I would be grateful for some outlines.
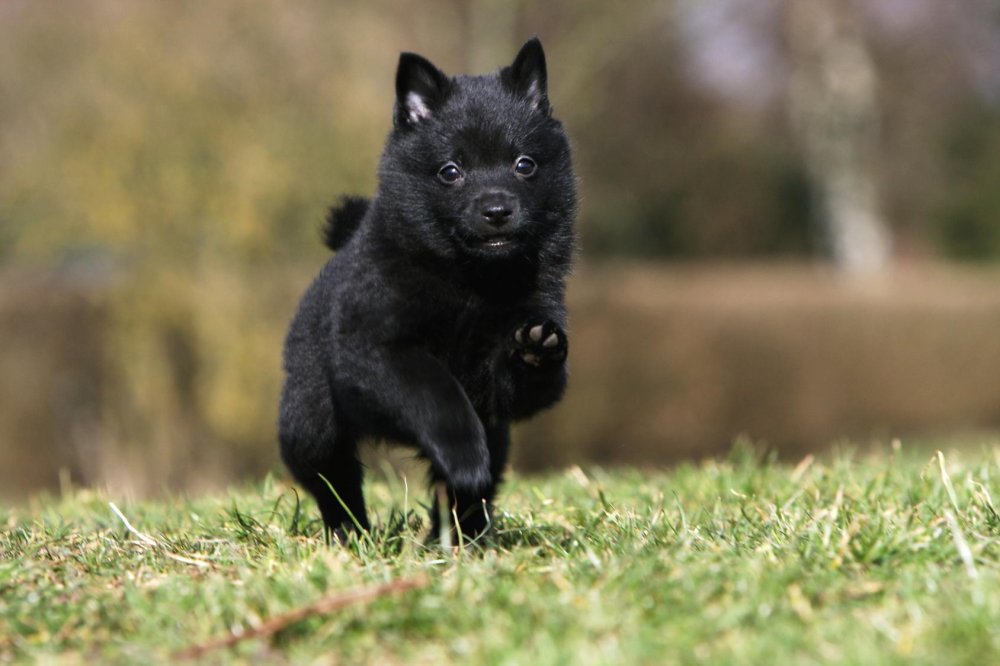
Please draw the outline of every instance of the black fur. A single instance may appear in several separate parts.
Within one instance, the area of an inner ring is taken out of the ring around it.
[[[412,445],[430,462],[432,482],[444,481],[462,532],[472,537],[488,527],[491,503],[507,462],[510,422],[527,417],[557,402],[565,388],[567,350],[564,280],[570,268],[574,242],[575,187],[568,141],[547,100],[545,56],[537,38],[524,44],[512,65],[491,75],[448,77],[421,56],[402,53],[397,73],[394,123],[380,163],[378,188],[371,202],[349,197],[329,215],[325,243],[338,250],[306,292],[287,336],[284,357],[285,377],[279,423],[282,458],[296,479],[317,499],[327,529],[334,533],[368,524],[361,488],[362,470],[355,451],[362,440],[385,439]]]
[[[359,226],[369,206],[369,201],[363,197],[353,196],[343,196],[339,206],[330,207],[322,233],[324,244],[333,251],[339,250],[355,232]]]

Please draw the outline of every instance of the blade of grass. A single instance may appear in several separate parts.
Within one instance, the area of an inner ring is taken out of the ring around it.
[[[962,532],[954,515],[950,511],[944,510],[944,516],[951,530],[953,539],[957,550],[965,568],[967,574],[970,579],[975,580],[978,578],[978,573],[970,547]]]
[[[941,478],[951,503],[956,512],[961,512],[956,493],[949,475],[947,471],[943,451],[937,450],[936,457],[938,462]]]
[[[188,557],[176,554],[167,549],[166,545],[154,539],[150,536],[136,529],[119,509],[114,502],[108,502],[111,509],[124,525],[128,531],[136,537],[141,542],[161,552],[170,559],[186,564],[197,566],[203,568],[212,567],[211,563],[203,560]]]
[[[374,546],[374,542],[371,537],[368,531],[362,526],[360,522],[343,500],[332,484],[322,473],[318,475],[331,492],[340,505],[348,515],[356,529],[356,533],[359,539],[367,542],[369,546]]]
[[[451,531],[448,507],[448,501],[446,485],[442,482],[438,482],[436,485],[438,518],[439,518],[439,539],[441,547],[446,553],[450,553],[452,545],[451,540]]]

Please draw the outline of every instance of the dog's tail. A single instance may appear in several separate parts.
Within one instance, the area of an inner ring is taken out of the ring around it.
[[[336,251],[345,245],[349,239],[357,230],[369,206],[369,200],[363,197],[355,196],[343,196],[337,206],[332,206],[328,211],[322,231],[322,238],[325,245],[332,250]]]

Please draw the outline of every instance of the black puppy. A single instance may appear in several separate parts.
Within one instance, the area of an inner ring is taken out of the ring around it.
[[[350,196],[329,213],[325,242],[337,252],[306,292],[289,330],[284,352],[285,379],[279,421],[282,458],[296,479],[316,498],[327,530],[335,534],[368,524],[362,493],[362,470],[355,451],[360,440],[383,439],[414,445],[430,463],[432,482],[444,481],[462,533],[473,537],[488,527],[490,506],[508,458],[509,422],[529,416],[559,400],[565,387],[567,346],[564,284],[573,252],[576,196],[568,142],[560,123],[552,118],[546,90],[546,65],[541,43],[535,38],[524,45],[511,65],[491,75],[448,77],[418,54],[402,53],[397,70],[394,121],[380,164],[378,190],[371,201]],[[435,498],[434,527],[440,529]]]

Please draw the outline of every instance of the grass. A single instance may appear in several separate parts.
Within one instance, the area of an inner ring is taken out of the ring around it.
[[[571,664],[1000,663],[1000,521],[993,498],[998,496],[998,450],[930,457],[895,450],[863,457],[841,454],[785,466],[740,446],[726,459],[659,472],[580,470],[533,478],[515,477],[502,491],[495,532],[489,542],[449,551],[424,544],[424,490],[396,481],[371,484],[368,491],[376,527],[371,535],[335,549],[323,546],[311,501],[299,506],[293,489],[273,479],[221,496],[132,503],[86,489],[0,513],[0,662],[172,663],[180,650],[220,637],[268,626],[267,621],[299,610],[301,617],[259,637],[207,652],[202,659],[211,663],[372,663]],[[324,611],[309,606],[332,594],[395,581],[412,581],[424,587]]]

